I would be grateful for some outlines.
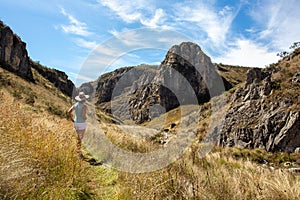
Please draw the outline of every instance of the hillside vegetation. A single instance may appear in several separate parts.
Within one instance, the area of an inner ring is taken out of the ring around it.
[[[30,83],[15,75],[0,68],[0,75],[1,83],[0,92],[1,108],[0,121],[0,199],[88,199],[92,198],[99,199],[117,199],[117,186],[115,186],[115,181],[117,173],[108,168],[95,168],[79,159],[76,152],[76,135],[72,123],[65,118],[65,111],[71,104],[70,98],[61,93],[52,83],[46,80],[36,72],[33,72],[36,83]]]

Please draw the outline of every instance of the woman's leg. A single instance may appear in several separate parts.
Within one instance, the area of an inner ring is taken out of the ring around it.
[[[82,145],[82,141],[85,131],[86,130],[77,130],[77,151],[81,158],[82,157],[83,157],[81,150]]]

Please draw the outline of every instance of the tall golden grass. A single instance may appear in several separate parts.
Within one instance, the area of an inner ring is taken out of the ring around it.
[[[194,154],[198,152],[194,150],[186,153],[181,159],[164,169],[155,172],[144,174],[134,174],[122,173],[119,177],[120,181],[124,183],[122,197],[126,199],[207,199],[211,200],[244,199],[260,199],[297,200],[300,196],[300,179],[299,175],[292,174],[280,169],[273,170],[263,167],[248,160],[238,160],[224,153],[227,150],[217,151],[213,152],[202,158]]]
[[[45,114],[44,116],[23,109],[23,104],[18,103],[5,92],[1,92],[0,107],[1,112],[0,119],[0,199],[88,199],[92,198],[99,199],[109,199],[117,197],[115,187],[110,186],[115,179],[115,174],[112,170],[104,169],[94,169],[87,163],[80,160],[76,152],[76,136],[71,123],[61,118]]]

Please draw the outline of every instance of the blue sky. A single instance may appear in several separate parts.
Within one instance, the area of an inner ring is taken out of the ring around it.
[[[79,0],[75,1],[67,0],[54,0],[50,1],[42,0],[0,0],[0,19],[12,28],[27,44],[27,49],[31,58],[46,66],[58,69],[66,72],[71,80],[77,84],[96,79],[101,73],[112,70],[118,67],[136,65],[143,63],[152,64],[159,64],[163,59],[168,49],[173,45],[185,41],[191,41],[199,44],[202,49],[214,62],[228,64],[248,66],[263,67],[278,60],[277,53],[288,49],[293,42],[300,41],[300,0],[198,0],[173,0],[138,0],[134,1],[124,0]]]

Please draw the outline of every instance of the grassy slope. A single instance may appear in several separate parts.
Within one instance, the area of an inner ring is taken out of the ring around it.
[[[219,74],[223,77],[230,83],[234,86],[245,81],[246,79],[246,72],[251,68],[247,67],[239,66],[234,66],[222,64],[216,64],[218,71]]]
[[[66,119],[66,111],[71,104],[71,99],[63,94],[48,81],[34,71],[35,84],[26,81],[15,75],[0,68],[0,96],[1,100],[0,109],[1,110],[0,119],[0,199],[87,199],[91,198],[100,199],[117,199],[118,186],[114,183],[117,176],[115,171],[102,167],[93,167],[79,159],[76,152],[76,136],[71,122]]]

